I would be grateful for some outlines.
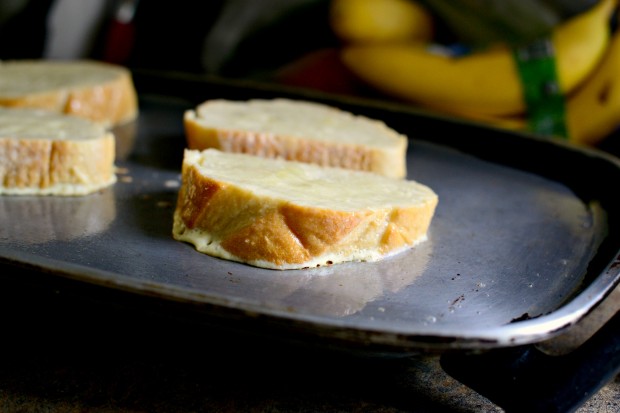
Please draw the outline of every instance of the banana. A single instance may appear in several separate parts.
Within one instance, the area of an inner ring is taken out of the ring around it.
[[[418,42],[412,42],[407,44],[353,44],[342,49],[341,56],[343,63],[358,77],[376,89],[397,98],[443,111],[454,112],[464,111],[485,116],[501,116],[521,114],[526,110],[521,83],[512,52],[508,46],[500,44],[482,51],[456,57],[444,48]],[[550,35],[556,54],[556,65],[559,84],[562,93],[568,94],[585,79],[601,59],[609,43],[609,19],[617,0],[601,0],[595,6],[563,23]]]
[[[344,42],[374,43],[397,42],[411,40],[430,41],[434,32],[432,16],[426,8],[413,0],[331,0],[329,7],[329,22],[334,33]]]
[[[613,36],[609,47],[602,61],[587,80],[568,98],[566,106],[567,120],[567,125],[570,141],[586,145],[596,145],[612,132],[620,126],[620,28]]]
[[[568,141],[580,145],[595,146],[620,127],[620,28],[613,35],[608,48],[600,63],[577,89],[567,97],[565,115],[568,132]],[[521,131],[528,131],[527,119],[522,116],[510,116],[506,117],[488,116],[473,112],[462,110],[449,112],[450,114],[464,119],[500,128]]]
[[[620,127],[620,28],[618,28],[612,36],[608,47],[599,64],[587,77],[582,84],[566,97],[566,111],[565,116],[567,125],[569,141],[578,145],[593,146],[598,144]],[[487,116],[472,112],[462,110],[451,112],[451,114],[465,119],[483,123],[495,127],[520,131],[528,131],[528,126],[526,118],[522,116],[511,116],[507,117]],[[620,18],[620,10],[618,10],[618,18]]]

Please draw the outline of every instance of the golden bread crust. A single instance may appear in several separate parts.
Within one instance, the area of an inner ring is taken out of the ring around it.
[[[14,109],[0,108],[0,194],[61,195],[84,195],[110,185],[116,181],[115,168],[115,136],[100,125],[82,118],[35,109]]]
[[[24,140],[18,139],[0,138],[0,194],[82,195],[90,193],[112,184],[116,181],[114,166],[115,150],[115,141],[112,134],[107,133],[100,138],[84,141]]]
[[[346,208],[341,210],[296,203],[295,200],[259,194],[251,189],[213,178],[203,173],[198,165],[185,162],[181,173],[183,180],[174,215],[173,238],[194,244],[197,250],[211,255],[260,267],[276,269],[295,269],[325,265],[354,260],[376,260],[410,247],[425,239],[438,200],[436,195],[430,190],[421,198],[405,204],[368,208],[363,205],[355,209]],[[347,185],[346,179],[340,184]],[[394,180],[404,184],[404,180]]]
[[[80,116],[97,122],[107,126],[113,126],[125,123],[135,119],[138,114],[137,94],[129,71],[123,69],[116,79],[100,86],[88,87],[70,91],[66,102],[64,113]]]

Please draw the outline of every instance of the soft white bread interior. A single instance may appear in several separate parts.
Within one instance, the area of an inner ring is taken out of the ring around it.
[[[0,106],[38,108],[83,117],[99,123],[106,127],[112,127],[135,119],[138,114],[137,95],[130,71],[123,66],[88,60],[8,60],[0,62]]]
[[[0,194],[65,195],[82,195],[90,193],[112,184],[116,181],[115,168],[115,137],[101,125],[79,117],[35,109],[0,108]]]
[[[334,107],[314,102],[280,98],[276,99],[254,99],[246,101],[237,101],[218,99],[205,101],[194,109],[185,112],[184,121],[187,144],[190,149],[200,149],[214,148],[227,152],[247,153],[264,157],[284,159],[350,169],[368,171],[396,178],[406,177],[406,163],[407,137],[398,133],[381,121],[353,114]]]
[[[376,261],[414,246],[425,239],[439,198],[432,189],[415,181],[391,178],[372,173],[316,165],[279,159],[267,159],[245,154],[228,153],[213,149],[202,151],[185,149],[182,167],[182,182],[175,211],[172,232],[175,239],[193,244],[198,251],[211,255],[260,267],[275,269],[296,269],[334,264],[349,261]]]

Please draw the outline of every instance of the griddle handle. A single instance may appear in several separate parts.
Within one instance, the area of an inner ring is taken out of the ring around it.
[[[476,354],[469,354],[448,352],[441,356],[440,363],[445,372],[504,409],[507,413],[520,412],[534,413],[539,412],[574,412],[603,387],[620,373],[620,310],[589,339],[570,354],[550,356],[540,351],[533,345],[494,350]]]

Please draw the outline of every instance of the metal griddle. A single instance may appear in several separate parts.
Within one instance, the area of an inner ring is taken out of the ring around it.
[[[193,318],[217,322],[249,331],[265,331],[286,338],[312,337],[316,343],[380,353],[405,354],[452,349],[493,349],[539,342],[564,332],[597,306],[620,281],[620,241],[615,183],[620,182],[620,162],[615,158],[593,150],[431,115],[403,106],[185,76],[135,72],[135,80],[141,100],[139,121],[117,129],[119,180],[113,187],[85,197],[0,196],[0,264],[5,275],[14,268],[28,268],[41,272],[49,282],[70,279],[84,285],[125,292],[136,298],[148,296],[190,312]],[[306,270],[280,271],[262,269],[207,256],[171,238],[172,217],[180,181],[180,169],[185,141],[182,122],[182,112],[209,98],[241,99],[279,96],[316,100],[382,120],[411,138],[407,157],[408,177],[434,188],[440,199],[426,243],[378,263],[348,263]]]

